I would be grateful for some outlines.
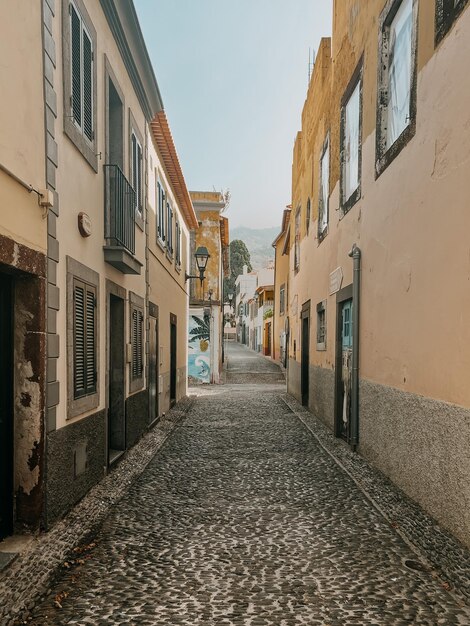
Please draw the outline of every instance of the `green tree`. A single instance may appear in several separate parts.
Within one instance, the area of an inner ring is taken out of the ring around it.
[[[245,243],[241,240],[237,239],[230,242],[230,271],[231,269],[230,277],[224,279],[224,288],[225,300],[227,300],[228,294],[232,292],[235,296],[235,282],[238,276],[243,273],[243,266],[247,264],[248,272],[252,272],[252,267],[250,258],[250,254]]]

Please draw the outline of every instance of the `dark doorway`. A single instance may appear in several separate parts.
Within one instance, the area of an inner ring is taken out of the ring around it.
[[[170,405],[173,406],[176,402],[176,396],[177,352],[177,321],[175,315],[171,314],[170,319]]]
[[[153,423],[159,416],[158,396],[159,357],[158,350],[159,343],[158,338],[158,321],[156,317],[150,316],[149,321],[150,325],[149,330],[149,424]]]
[[[13,394],[13,379],[12,374],[13,362],[12,353],[13,349],[12,340],[13,330],[12,317],[12,283],[10,277],[0,274],[0,408],[0,539],[11,534],[13,530],[13,404],[12,400]]]
[[[109,375],[108,408],[108,437],[109,463],[111,463],[125,450],[126,444],[125,394],[125,367],[124,300],[110,293],[109,308],[109,365],[108,369]]]
[[[335,395],[335,435],[349,442],[350,438],[351,410],[352,353],[353,344],[352,339],[352,315],[353,309],[352,290],[352,286],[348,286],[337,293],[337,317],[336,340]]]
[[[309,407],[309,363],[310,359],[309,355],[310,349],[310,300],[302,306],[301,323],[301,387],[302,405]]]

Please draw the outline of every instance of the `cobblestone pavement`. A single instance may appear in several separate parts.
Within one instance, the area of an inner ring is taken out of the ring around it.
[[[249,626],[330,625],[437,625],[470,624],[470,612],[423,563],[422,571],[408,568],[404,562],[420,560],[350,478],[314,438],[283,399],[285,388],[269,362],[235,346],[228,346],[230,384],[201,390],[191,410],[106,520],[93,542],[74,553],[50,594],[35,610],[30,624],[155,625],[245,625]],[[251,384],[237,384],[236,371],[245,356]]]

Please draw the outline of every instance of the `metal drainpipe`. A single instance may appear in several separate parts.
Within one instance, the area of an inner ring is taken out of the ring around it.
[[[351,404],[351,448],[355,451],[359,442],[359,335],[360,291],[361,257],[361,249],[354,243],[349,255],[353,260],[353,311],[352,315],[353,335],[352,359]]]

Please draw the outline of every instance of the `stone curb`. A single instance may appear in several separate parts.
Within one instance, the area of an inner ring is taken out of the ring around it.
[[[186,397],[173,408],[148,432],[141,439],[107,475],[60,521],[48,532],[37,536],[28,548],[15,559],[0,575],[0,624],[7,626],[17,623],[48,591],[51,581],[61,565],[69,556],[74,548],[85,542],[104,520],[112,508],[124,495],[133,482],[139,477],[187,413],[194,403],[194,398]]]
[[[353,452],[340,440],[334,437],[330,430],[315,416],[290,395],[284,394],[282,398],[291,411],[296,415],[325,451],[352,479],[365,496],[405,541],[416,554],[430,566],[442,580],[444,587],[453,593],[461,602],[470,604],[470,551],[447,531],[439,526],[437,522],[378,470],[372,467],[363,457]]]

